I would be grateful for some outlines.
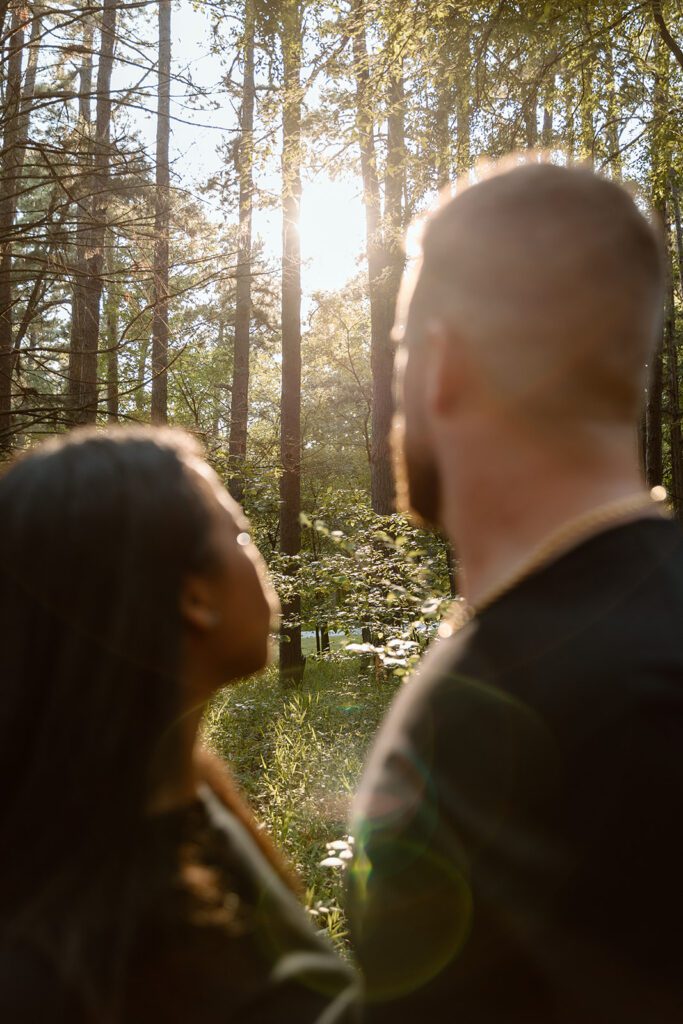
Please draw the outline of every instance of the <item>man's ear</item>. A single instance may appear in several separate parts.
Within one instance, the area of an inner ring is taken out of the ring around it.
[[[210,585],[207,580],[199,576],[189,576],[185,581],[181,590],[180,605],[181,615],[186,624],[202,633],[207,633],[214,629],[220,622],[220,616],[215,604]]]
[[[425,338],[427,363],[425,381],[427,406],[431,414],[437,418],[448,417],[458,405],[461,399],[464,380],[461,351],[456,339],[452,337],[452,333],[440,320],[432,320],[427,325]]]

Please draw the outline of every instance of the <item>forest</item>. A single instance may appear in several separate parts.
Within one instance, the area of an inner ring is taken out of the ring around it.
[[[395,512],[389,443],[394,347],[390,334],[399,282],[411,255],[412,224],[444,193],[475,177],[479,163],[519,150],[546,150],[555,161],[589,161],[603,174],[625,183],[664,228],[669,272],[660,346],[652,366],[639,442],[648,484],[665,486],[677,515],[683,507],[680,381],[683,343],[683,5],[676,0],[483,0],[83,0],[0,0],[0,460],[79,424],[146,423],[180,425],[198,436],[216,470],[245,508],[284,605],[277,666],[261,695],[252,682],[217,700],[206,715],[208,740],[234,758],[238,774],[278,838],[312,879],[309,905],[331,928],[343,930],[320,858],[339,867],[344,815],[334,795],[352,790],[366,744],[392,694],[450,601],[457,599],[453,558],[443,539],[420,530]],[[322,812],[311,794],[330,796]],[[340,843],[325,859],[326,841]],[[264,707],[273,727],[263,730]]]

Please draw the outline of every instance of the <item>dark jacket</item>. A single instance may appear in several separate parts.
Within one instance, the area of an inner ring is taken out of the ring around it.
[[[643,519],[596,536],[518,585],[449,640],[436,642],[416,676],[405,684],[374,747],[355,806],[353,828],[357,851],[350,875],[349,906],[353,938],[368,988],[369,1022],[455,1021],[459,1024],[679,1024],[683,1017],[683,535],[677,523]]]

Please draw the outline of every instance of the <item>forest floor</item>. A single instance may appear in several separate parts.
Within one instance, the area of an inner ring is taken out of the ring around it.
[[[318,927],[326,929],[341,951],[345,949],[347,928],[342,908],[343,869],[320,864],[331,855],[338,859],[339,850],[328,850],[327,843],[345,841],[348,836],[347,818],[351,796],[356,790],[369,745],[400,682],[393,677],[377,680],[373,671],[364,673],[358,660],[324,661],[308,658],[303,688],[281,689],[275,668],[218,693],[205,712],[204,739],[210,748],[227,760],[256,814],[302,879],[307,905]]]

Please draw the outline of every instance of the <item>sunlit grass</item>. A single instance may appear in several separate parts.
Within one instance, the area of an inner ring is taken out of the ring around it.
[[[309,660],[303,689],[283,691],[273,668],[257,679],[246,681],[217,695],[206,712],[204,741],[230,764],[257,815],[303,880],[307,904],[319,927],[325,927],[333,939],[343,948],[347,926],[341,908],[342,872],[320,864],[328,856],[327,843],[346,837],[349,800],[357,787],[367,750],[399,682],[391,678],[378,683],[374,674],[363,675],[357,661],[332,663]]]

